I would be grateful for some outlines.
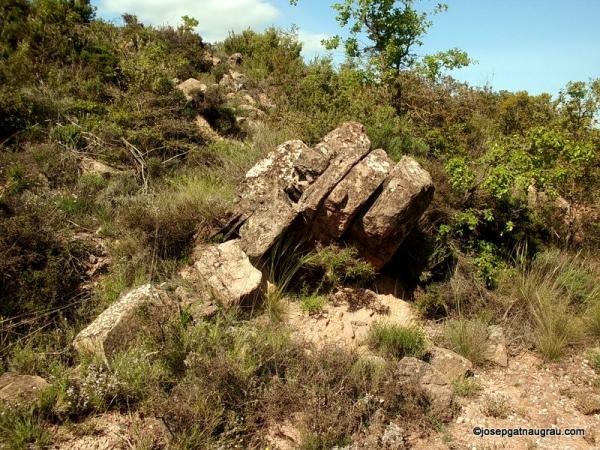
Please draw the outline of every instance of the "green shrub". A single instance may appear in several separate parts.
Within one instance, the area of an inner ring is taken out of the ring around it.
[[[400,326],[400,325],[377,322],[372,325],[369,331],[368,342],[370,347],[385,355],[400,358],[407,356],[420,357],[425,353],[426,348],[425,333],[420,329],[414,326]]]
[[[51,439],[49,433],[45,430],[45,425],[41,417],[34,411],[30,411],[19,409],[9,408],[0,404],[0,447],[15,450],[25,450],[34,447],[39,448],[44,448],[51,444]]]
[[[360,284],[370,280],[375,276],[375,271],[369,263],[358,257],[358,251],[352,247],[341,247],[333,244],[308,254],[302,258],[302,266],[319,271],[322,275],[322,280],[317,290],[322,288],[329,289],[338,286],[343,283],[349,283]]]

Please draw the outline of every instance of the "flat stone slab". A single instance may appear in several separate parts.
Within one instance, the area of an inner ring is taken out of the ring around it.
[[[76,336],[73,345],[81,356],[95,356],[102,360],[108,365],[112,356],[116,353],[127,350],[139,338],[147,334],[152,335],[159,332],[168,321],[178,313],[178,303],[170,297],[164,289],[147,284],[133,290],[122,296],[104,311],[89,325]]]
[[[367,202],[377,191],[393,166],[393,162],[381,148],[372,151],[356,165],[349,172],[335,187],[324,201],[315,218],[313,226],[313,235],[321,242],[325,244],[340,238],[349,227],[352,221]]]
[[[196,248],[194,252],[195,268],[198,280],[215,300],[225,307],[246,305],[252,303],[263,295],[266,286],[261,272],[252,265],[248,257],[241,247],[239,240],[232,240],[218,245],[203,245]]]
[[[31,404],[37,402],[41,393],[50,386],[45,379],[38,376],[17,374],[17,373],[8,372],[0,375],[0,403],[4,403],[13,406],[25,404]]]
[[[363,215],[355,220],[349,231],[349,242],[357,248],[363,257],[369,261],[376,268],[380,268],[391,259],[406,237],[414,227],[429,204],[433,196],[434,188],[430,175],[413,158],[404,156],[398,164],[392,169],[384,182],[382,191],[375,201]]]

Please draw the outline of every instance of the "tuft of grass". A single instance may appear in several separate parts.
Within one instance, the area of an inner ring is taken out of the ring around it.
[[[323,295],[312,294],[310,295],[304,295],[300,297],[300,306],[302,310],[310,315],[313,315],[321,313],[327,303],[327,297]]]
[[[474,365],[482,365],[486,358],[488,333],[487,324],[479,319],[468,320],[463,318],[451,319],[445,322],[441,338],[442,342],[446,347],[470,360]]]
[[[480,381],[473,377],[461,377],[454,380],[453,383],[454,392],[458,395],[462,397],[470,398],[475,397],[480,394],[483,388]]]
[[[514,301],[510,306],[514,328],[548,360],[556,360],[563,356],[567,348],[579,342],[582,336],[583,323],[587,324],[588,333],[593,334],[600,323],[595,307],[598,295],[596,287],[589,280],[589,274],[597,270],[582,255],[573,255],[563,251],[551,250],[541,253],[530,263],[521,262],[515,271],[504,280],[504,288]]]
[[[594,348],[589,350],[588,351],[586,355],[586,356],[589,361],[589,365],[598,373],[600,374],[600,348]]]
[[[373,279],[375,275],[375,270],[370,264],[358,256],[358,251],[353,247],[342,247],[332,244],[317,251],[309,253],[302,258],[302,265],[307,268],[321,272],[320,284],[316,290],[326,289],[330,289],[344,283],[361,284]]]
[[[503,419],[507,417],[510,412],[510,405],[508,400],[505,396],[499,395],[486,395],[482,409],[482,411],[485,415],[490,417]]]
[[[369,331],[368,342],[371,348],[385,355],[400,358],[407,356],[420,357],[424,355],[426,348],[425,333],[419,328],[415,326],[404,326],[380,322],[374,322]]]
[[[10,408],[0,404],[0,447],[15,450],[24,450],[32,448],[45,448],[51,444],[50,434],[45,429],[43,420],[39,414],[33,410],[25,410],[21,408]]]

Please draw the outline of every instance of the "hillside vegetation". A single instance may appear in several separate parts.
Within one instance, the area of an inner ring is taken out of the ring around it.
[[[600,172],[600,80],[570,82],[556,97],[471,87],[444,74],[434,59],[399,69],[392,75],[360,62],[358,52],[338,67],[328,58],[305,62],[295,33],[273,29],[232,34],[222,42],[207,45],[194,31],[197,22],[187,16],[179,28],[146,26],[127,14],[121,27],[98,19],[87,1],[17,0],[0,2],[0,370],[43,376],[53,385],[39,406],[0,413],[0,442],[10,448],[50,445],[54,425],[75,424],[94,414],[110,411],[133,411],[165,420],[175,448],[261,448],[269,424],[288,416],[303,417],[302,448],[341,447],[371,423],[376,407],[364,398],[380,398],[384,417],[402,417],[416,429],[429,429],[439,423],[419,390],[399,390],[391,366],[366,360],[350,350],[328,348],[307,352],[280,322],[283,297],[297,298],[306,314],[318,314],[330,294],[346,285],[372,287],[377,274],[349,248],[333,246],[308,254],[287,254],[274,262],[272,273],[276,287],[250,321],[229,312],[191,326],[183,313],[160,343],[150,339],[119,358],[110,370],[97,361],[81,361],[70,345],[75,335],[122,294],[143,283],[168,281],[187,263],[196,242],[220,242],[237,186],[248,168],[283,141],[298,138],[311,146],[344,121],[364,123],[374,148],[383,148],[394,161],[410,154],[431,174],[436,190],[432,205],[382,274],[399,280],[422,319],[444,324],[440,342],[477,364],[484,364],[481,341],[487,325],[502,324],[511,343],[534,351],[549,362],[573,352],[584,354],[600,343]],[[423,331],[376,325],[370,339],[386,360],[424,355]],[[244,92],[268,105],[250,118],[243,102],[218,83],[233,69],[244,75]],[[192,77],[210,87],[188,98],[175,86]],[[201,115],[219,136],[214,140],[195,121]],[[140,432],[135,448],[153,448]],[[448,68],[467,64],[466,55]],[[241,53],[239,65],[227,57]]]

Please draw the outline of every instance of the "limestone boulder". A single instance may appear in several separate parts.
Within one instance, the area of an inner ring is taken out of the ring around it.
[[[205,93],[207,89],[207,85],[194,78],[190,78],[177,85],[177,89],[179,89],[183,94],[185,98],[189,101],[193,99],[195,94],[199,93]]]
[[[398,377],[402,382],[414,385],[420,387],[428,398],[433,414],[442,420],[446,421],[452,419],[452,407],[454,400],[453,388],[451,384],[435,367],[428,363],[413,357],[404,357],[399,361],[396,372]]]
[[[433,347],[430,352],[430,357],[429,362],[447,381],[451,382],[464,377],[470,373],[472,369],[472,363],[467,359],[451,350],[439,347]]]
[[[248,256],[250,260],[258,264],[262,258],[276,243],[281,236],[290,228],[297,216],[297,213],[292,204],[281,192],[272,197],[270,202],[266,203],[260,204],[245,221],[239,230],[240,240],[240,247]]]
[[[325,170],[303,193],[298,202],[298,207],[307,221],[311,222],[325,199],[337,185],[364,156],[369,152],[370,142],[363,125],[355,122],[349,122],[343,124],[338,128],[327,135],[314,149],[323,154],[327,158],[331,158],[328,166]]]
[[[215,301],[225,307],[236,306],[248,306],[263,296],[266,286],[266,282],[263,278],[262,273],[254,267],[240,246],[240,240],[232,240],[218,245],[210,244],[197,247],[193,255],[195,262],[194,266],[197,279]]]
[[[243,61],[243,55],[240,53],[232,53],[228,58],[228,64],[232,66],[236,66],[240,65]]]
[[[50,386],[45,379],[38,376],[26,375],[8,372],[0,375],[0,402],[11,406],[35,404],[39,399],[41,393]]]
[[[508,355],[505,336],[503,327],[496,325],[492,325],[488,327],[488,347],[486,353],[486,360],[502,367],[508,367]]]
[[[353,167],[350,171],[335,187],[327,197],[321,206],[315,218],[313,226],[313,236],[323,243],[327,243],[339,239],[348,228],[360,210],[377,191],[393,166],[393,162],[381,148],[371,152]]]
[[[299,214],[294,203],[327,166],[328,162],[323,155],[298,140],[285,142],[250,169],[246,174],[239,192],[234,216],[242,224],[239,230],[240,242],[241,247],[253,261],[258,260],[274,245],[277,240],[292,224]]]
[[[141,337],[149,335],[156,335],[161,332],[168,321],[178,313],[178,304],[165,289],[150,284],[146,284],[133,290],[122,296],[114,303],[104,311],[89,325],[78,334],[74,341],[74,347],[81,355],[96,356],[109,365],[112,356],[116,353],[125,351]]]
[[[383,185],[383,189],[381,193],[365,213],[354,221],[349,231],[349,242],[356,247],[364,258],[371,262],[375,268],[380,268],[391,259],[402,242],[414,227],[429,204],[433,196],[434,188],[430,175],[413,158],[405,156],[391,170]]]
[[[201,137],[208,142],[216,142],[224,140],[212,127],[208,122],[203,116],[198,115],[195,120],[195,122]]]

